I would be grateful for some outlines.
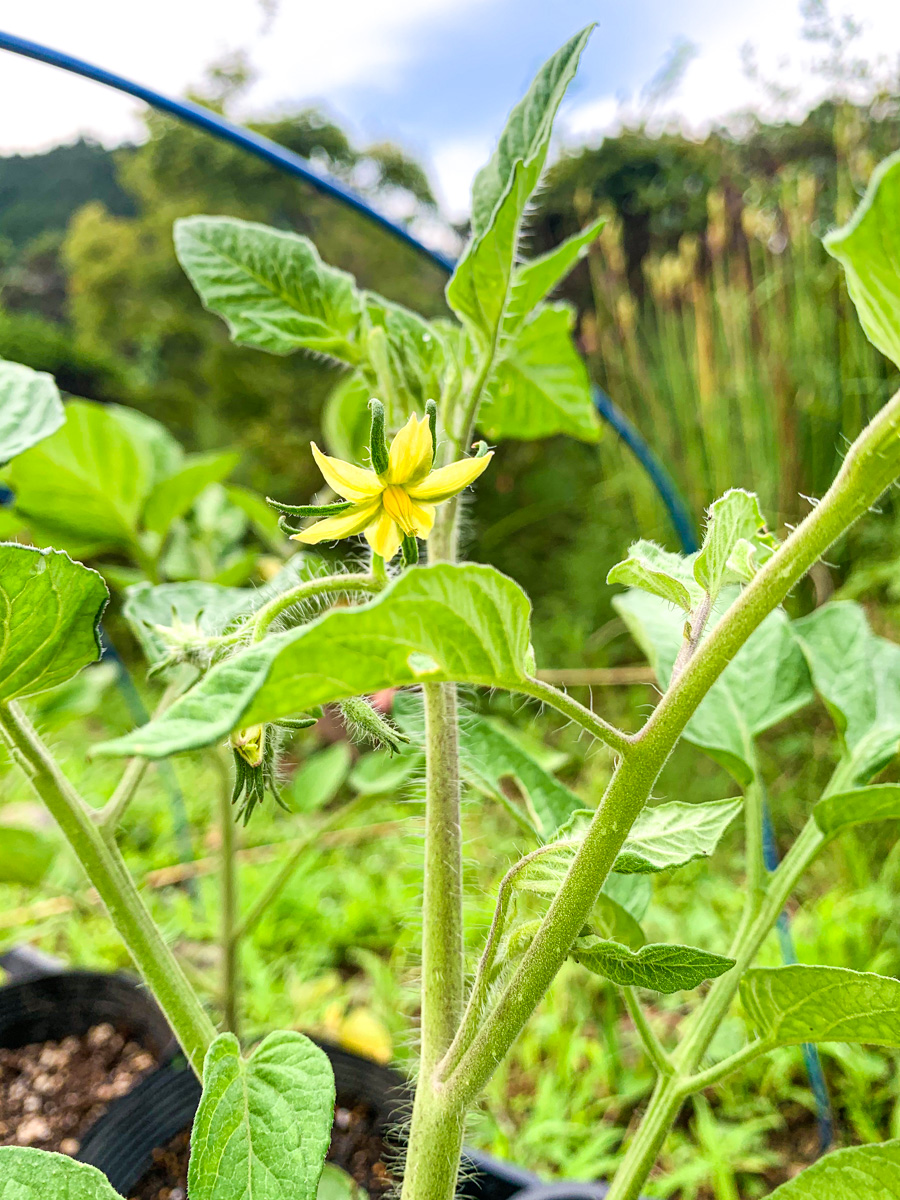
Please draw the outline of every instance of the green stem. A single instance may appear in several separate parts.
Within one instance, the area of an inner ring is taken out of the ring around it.
[[[565,692],[539,679],[530,678],[522,684],[516,684],[516,690],[550,705],[580,725],[620,754],[625,755],[631,750],[632,738],[600,717],[591,710],[574,699]]]
[[[286,610],[295,605],[322,595],[347,592],[361,592],[374,594],[382,590],[384,583],[369,574],[345,574],[341,575],[322,577],[306,581],[275,597],[258,610],[253,623],[251,641],[258,642],[265,636],[273,622]]]
[[[361,795],[349,803],[338,809],[299,840],[292,852],[277,874],[254,903],[242,921],[238,923],[233,932],[234,941],[240,941],[254,930],[269,907],[290,881],[305,854],[319,839],[321,835],[341,824],[349,814],[357,811],[368,803],[370,797]]]
[[[125,943],[135,963],[161,1007],[197,1075],[201,1073],[205,1054],[217,1032],[146,908],[117,848],[106,840],[91,818],[89,809],[63,773],[16,702],[0,704],[0,730],[13,755],[58,824],[104,904],[115,927]]]
[[[777,1043],[759,1039],[748,1043],[740,1050],[703,1071],[693,1073],[686,1082],[685,1087],[692,1093],[698,1092],[718,1083],[748,1063],[776,1048]]]
[[[830,491],[767,562],[696,651],[618,765],[579,850],[534,939],[463,1058],[446,1081],[447,1094],[462,1104],[470,1103],[490,1077],[553,980],[585,922],[633,822],[647,800],[656,778],[689,720],[717,678],[752,633],[834,541],[875,502],[900,471],[900,393],[883,408],[852,446]]]
[[[638,1200],[646,1179],[653,1167],[663,1144],[684,1100],[679,1080],[673,1075],[659,1079],[644,1114],[639,1128],[629,1147],[628,1152],[617,1170],[612,1184],[607,1194],[607,1200]]]
[[[221,869],[220,874],[221,908],[220,942],[222,957],[222,1001],[224,1025],[227,1031],[239,1036],[240,943],[235,934],[238,898],[237,833],[234,810],[231,800],[232,790],[230,775],[221,757],[216,754],[222,776],[219,788],[219,818],[221,842]]]
[[[671,1059],[651,1026],[634,988],[626,985],[623,989],[625,1005],[647,1053],[658,1073],[663,1076],[671,1075],[674,1069]]]
[[[104,837],[114,839],[124,814],[136,793],[149,765],[149,759],[136,758],[129,761],[115,790],[108,803],[91,815]]]
[[[460,819],[460,783],[458,763],[458,722],[455,684],[425,684],[423,688],[425,713],[426,778],[425,853],[423,899],[421,1072],[427,1076],[450,1047],[463,1012],[464,958],[462,918],[462,853]]]

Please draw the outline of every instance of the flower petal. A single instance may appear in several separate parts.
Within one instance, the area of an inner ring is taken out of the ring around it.
[[[406,490],[412,500],[439,504],[451,498],[463,490],[482,474],[488,465],[493,455],[493,450],[481,457],[464,459],[433,471],[422,481],[408,486]]]
[[[355,502],[364,502],[378,497],[384,486],[374,472],[326,455],[319,450],[315,443],[311,443],[311,448],[314,458],[328,485],[339,495],[345,499]]]
[[[403,534],[398,526],[383,508],[377,519],[369,525],[365,532],[366,538],[373,551],[387,562],[393,559],[397,553],[402,542]]]
[[[292,535],[292,539],[310,545],[318,544],[324,541],[341,539],[363,532],[377,516],[382,507],[380,500],[359,506],[341,515],[319,521],[307,529]]]
[[[394,437],[390,447],[388,477],[389,483],[401,485],[421,480],[429,473],[433,459],[433,446],[430,426],[427,420],[420,421],[414,413],[405,426]]]

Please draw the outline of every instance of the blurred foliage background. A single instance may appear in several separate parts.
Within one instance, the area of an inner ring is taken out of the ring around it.
[[[552,168],[531,220],[531,248],[539,254],[602,212],[610,218],[602,237],[562,289],[578,310],[577,336],[594,378],[629,415],[670,469],[699,524],[704,507],[729,485],[757,489],[774,528],[793,523],[829,484],[845,444],[889,393],[889,371],[859,330],[837,266],[820,245],[821,234],[848,217],[875,163],[900,144],[896,82],[853,57],[853,27],[832,21],[823,5],[808,5],[808,37],[826,50],[818,68],[833,95],[800,121],[767,122],[748,114],[698,140],[651,123],[623,129],[597,146],[565,148]],[[323,402],[341,375],[335,368],[302,356],[281,359],[230,346],[224,325],[201,309],[173,254],[171,231],[174,218],[193,213],[228,213],[305,233],[316,241],[325,259],[350,271],[362,282],[431,316],[444,311],[442,272],[361,219],[251,156],[157,114],[148,113],[146,141],[112,151],[83,141],[38,155],[0,159],[0,355],[51,371],[71,394],[133,406],[160,419],[192,450],[238,448],[242,458],[235,480],[262,493],[305,499],[317,486],[307,442],[319,432]],[[674,547],[674,535],[646,477],[614,436],[607,434],[599,449],[568,442],[506,444],[474,503],[468,552],[514,575],[536,599],[539,650],[562,665],[603,665],[603,627],[611,616],[602,577],[632,539],[648,535]],[[441,221],[424,170],[395,145],[356,147],[330,118],[310,109],[253,127],[356,187],[391,212],[411,222]],[[225,112],[247,83],[247,69],[237,60],[213,67],[197,99]],[[895,580],[891,514],[878,524],[876,582],[886,600]],[[838,551],[839,572],[821,586],[843,582],[853,548]],[[769,94],[790,99],[783,84],[760,81]]]

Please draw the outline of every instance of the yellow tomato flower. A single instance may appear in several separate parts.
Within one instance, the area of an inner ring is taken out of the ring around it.
[[[433,526],[436,506],[454,497],[481,475],[492,457],[493,451],[477,458],[469,458],[432,470],[433,446],[431,430],[427,418],[420,421],[414,413],[390,444],[387,470],[380,474],[323,454],[313,442],[311,447],[314,458],[329,486],[354,507],[338,515],[321,520],[309,528],[293,535],[293,539],[310,545],[364,533],[373,551],[388,562],[396,555],[405,536],[428,537]]]

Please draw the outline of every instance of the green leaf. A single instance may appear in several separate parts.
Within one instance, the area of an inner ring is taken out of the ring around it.
[[[490,227],[497,205],[507,188],[517,163],[527,163],[533,178],[532,191],[544,165],[556,112],[577,69],[580,57],[594,27],[590,25],[571,38],[542,66],[525,96],[512,110],[497,147],[488,163],[477,174],[473,184],[472,203],[472,227],[475,235],[480,236]]]
[[[55,531],[109,548],[127,548],[133,544],[147,496],[154,484],[155,462],[152,445],[137,435],[137,428],[115,408],[86,401],[70,401],[66,406],[66,422],[57,431],[12,461],[7,473],[8,484],[15,494],[16,510],[27,518],[34,518],[46,531]]]
[[[807,668],[791,624],[782,609],[771,613],[748,639],[710,689],[685,729],[684,737],[701,748],[728,770],[743,787],[752,781],[755,770],[754,738],[809,703],[814,698]],[[683,637],[684,615],[661,598],[635,590],[614,597],[613,604],[649,660],[662,686],[667,686]]]
[[[616,942],[590,936],[578,938],[569,956],[589,970],[608,979],[621,986],[636,986],[668,994],[679,990],[690,990],[707,980],[716,978],[734,966],[736,960],[688,946],[660,944],[646,944],[636,951]]]
[[[666,551],[652,542],[641,540],[630,547],[628,558],[614,566],[607,575],[607,583],[633,587],[652,594],[688,612],[702,599],[702,591],[695,582],[686,565],[686,561],[682,556]]]
[[[230,485],[224,489],[227,501],[242,511],[248,518],[257,536],[276,554],[282,554],[286,543],[286,536],[278,524],[279,514],[268,505],[264,499],[249,489],[240,486]]]
[[[547,253],[525,263],[513,272],[510,295],[506,308],[504,332],[509,333],[515,330],[562,280],[567,276],[577,262],[585,256],[590,245],[596,239],[606,223],[606,218],[600,218]]]
[[[601,939],[621,944],[636,951],[646,944],[646,939],[639,923],[630,912],[604,892],[601,892],[592,912],[590,924],[592,934]]]
[[[405,747],[402,751],[393,753],[384,749],[374,750],[360,757],[350,773],[348,782],[353,789],[363,795],[389,795],[400,791],[421,769],[424,761],[421,751],[415,747]]]
[[[771,1200],[900,1200],[900,1140],[853,1147],[831,1152],[776,1189],[771,1194]]]
[[[831,837],[852,826],[886,820],[900,819],[900,784],[884,784],[852,789],[823,797],[813,808],[813,816],[820,829],[827,837]]]
[[[794,623],[802,650],[806,657],[814,685],[829,711],[844,745],[847,782],[855,783],[869,780],[893,759],[900,744],[900,647],[874,634],[869,627],[864,610],[854,602],[829,603]]]
[[[237,1039],[231,1034],[221,1034],[211,1045],[204,1064],[203,1093],[192,1130],[188,1185],[190,1200],[314,1200],[331,1134],[335,1096],[332,1069],[324,1052],[298,1032],[277,1032],[267,1036],[248,1059],[243,1059]]]
[[[125,737],[96,748],[95,752],[118,755],[140,754],[153,758],[214,743],[238,726],[276,720],[337,700],[372,694],[384,688],[433,681],[466,682],[483,686],[513,688],[527,676],[530,605],[518,585],[487,566],[439,564],[405,572],[370,603],[354,608],[334,609],[307,625],[268,638],[216,666],[157,720]]]
[[[4,702],[46,690],[63,682],[100,657],[99,623],[109,594],[102,579],[95,571],[71,560],[63,551],[44,551],[12,544],[0,544],[0,699]]]
[[[611,872],[603,884],[602,894],[606,895],[638,922],[644,918],[652,897],[652,883],[649,875],[643,874],[624,875]]]
[[[589,26],[567,42],[539,71],[525,97],[513,108],[495,153],[474,180],[472,206],[472,238],[460,259],[447,288],[447,302],[479,340],[491,347],[504,321],[504,315],[510,301],[519,239],[526,206],[543,172],[556,112],[578,67],[579,59],[594,26]]]
[[[773,1045],[785,1045],[836,1041],[900,1047],[900,980],[836,967],[792,965],[783,967],[752,969],[741,980],[741,1000],[747,1016],[762,1038]]]
[[[571,340],[573,313],[567,304],[545,306],[504,345],[502,355],[489,380],[477,420],[478,427],[491,440],[510,438],[525,440],[564,434],[589,442],[596,442],[600,435],[600,425],[591,395],[587,371]]]
[[[362,1193],[351,1176],[331,1163],[326,1163],[318,1185],[317,1200],[362,1200]]]
[[[824,240],[825,248],[840,261],[845,271],[849,292],[864,330],[870,341],[896,365],[900,366],[900,153],[895,153],[880,164],[873,173],[864,197],[850,221],[843,227],[830,233]]]
[[[742,489],[731,489],[713,503],[708,510],[706,531],[702,547],[694,562],[694,578],[714,600],[724,583],[735,582],[734,574],[729,568],[729,561],[741,542],[772,547],[773,540],[766,530],[765,519],[760,509],[757,496]],[[738,559],[739,563],[745,556],[741,548]]]
[[[742,797],[703,803],[671,802],[643,809],[634,823],[612,869],[620,873],[653,873],[685,865],[697,858],[711,855],[725,831],[743,806]]]
[[[547,771],[517,742],[495,725],[474,713],[463,710],[460,714],[460,765],[463,776],[469,785],[507,806],[516,804],[507,792],[509,783],[524,798],[530,820],[545,840],[576,811],[583,806],[579,797]],[[420,700],[407,692],[396,696],[392,714],[399,727],[422,744],[424,740],[424,719]]]
[[[348,777],[351,767],[351,752],[347,741],[339,741],[310,756],[297,772],[291,782],[289,793],[292,808],[296,811],[307,813],[317,811],[332,801]]]
[[[99,1200],[121,1200],[119,1194],[113,1190],[107,1178],[97,1168],[76,1161],[68,1156],[37,1149],[9,1146],[1,1146],[0,1151],[0,1200]]]
[[[373,394],[370,382],[361,370],[348,373],[337,384],[327,398],[322,413],[322,427],[326,446],[329,453],[344,460],[356,463],[364,461],[368,446],[371,419],[368,404]]]
[[[147,499],[143,513],[143,524],[146,529],[161,536],[165,535],[173,521],[187,513],[203,490],[210,484],[222,481],[235,469],[240,460],[240,455],[232,452],[191,455],[179,469],[156,484]]]
[[[129,623],[149,663],[154,666],[168,658],[175,637],[203,639],[219,635],[235,617],[251,610],[258,601],[258,591],[254,589],[238,589],[200,581],[155,585],[143,582],[127,587],[122,613]]]
[[[56,846],[52,840],[35,830],[2,824],[0,828],[0,882],[37,886],[47,874],[56,852]]]
[[[322,263],[314,244],[305,237],[243,220],[221,217],[198,216],[179,219],[175,224],[175,249],[181,264],[206,308],[225,319],[234,342],[284,355],[301,348],[352,364],[360,362],[359,336],[363,304],[351,275]]]
[[[370,329],[367,338],[367,349],[372,365],[364,370],[364,378],[368,392],[365,402],[368,417],[368,399],[376,395],[385,403],[388,428],[399,429],[413,412],[423,415],[427,399],[440,399],[444,393],[448,374],[452,369],[452,355],[448,353],[439,330],[414,312],[371,293],[365,293],[366,316]],[[384,355],[384,366],[389,381],[387,387],[382,387],[381,378],[374,369],[378,352]],[[382,345],[373,347],[372,338],[381,335]]]
[[[0,466],[56,431],[65,422],[65,414],[56,384],[52,376],[17,363],[0,360]]]

